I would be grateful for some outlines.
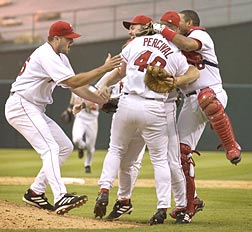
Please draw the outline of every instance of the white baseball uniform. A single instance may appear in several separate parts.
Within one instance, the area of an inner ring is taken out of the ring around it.
[[[148,64],[159,65],[167,70],[175,76],[181,75],[189,68],[185,58],[177,48],[177,47],[170,42],[168,42],[160,35],[154,35],[152,36],[145,36],[136,38],[123,49],[121,54],[127,64],[126,75],[127,80],[122,91],[124,93],[120,98],[117,112],[114,115],[112,122],[110,143],[108,151],[104,161],[102,173],[99,182],[100,188],[110,189],[116,176],[120,166],[127,168],[132,166],[138,158],[138,154],[132,154],[127,153],[131,141],[138,130],[146,143],[150,154],[150,158],[153,165],[156,185],[156,190],[158,201],[157,208],[169,208],[171,205],[171,183],[170,168],[167,161],[167,154],[168,142],[167,111],[165,104],[168,94],[155,93],[147,88],[144,83],[144,75]],[[131,179],[127,177],[128,184],[131,188]]]
[[[218,68],[205,64],[202,69],[199,69],[200,73],[200,78],[180,90],[185,94],[184,103],[178,118],[178,127],[180,142],[186,144],[190,146],[194,151],[205,128],[206,124],[208,120],[198,103],[197,96],[200,90],[204,88],[209,87],[215,91],[216,96],[223,106],[225,108],[227,104],[227,96],[226,92],[223,88],[220,73]],[[188,37],[194,38],[200,41],[202,45],[201,49],[196,51],[202,55],[202,58],[213,63],[218,64],[218,63],[214,48],[214,44],[211,38],[207,32],[202,30],[193,30]],[[194,92],[192,91],[196,91],[196,94],[192,94],[187,97],[186,94]]]
[[[11,90],[11,94],[6,103],[5,108],[5,113],[7,121],[18,131],[22,134],[35,150],[40,154],[43,165],[34,182],[31,187],[37,194],[44,193],[48,183],[50,184],[54,197],[54,204],[67,192],[61,176],[60,167],[73,151],[73,145],[71,141],[59,126],[50,118],[45,114],[46,104],[53,104],[52,92],[57,85],[61,85],[60,82],[69,78],[75,75],[67,57],[63,54],[57,55],[49,43],[45,43],[34,51],[24,64],[16,80],[12,85]]]
[[[137,160],[134,162],[130,168],[130,170],[123,168],[123,165],[120,166],[118,173],[119,186],[118,187],[118,200],[129,199],[131,196],[133,189],[141,168],[142,159],[145,152],[146,146],[144,140],[141,135],[139,130],[137,130],[130,143],[127,150],[126,154],[131,154],[135,156],[139,155],[138,156]],[[122,93],[122,89],[124,85],[127,80],[127,78],[123,78],[121,81],[111,86],[110,85],[111,93],[111,98],[121,97]],[[97,82],[96,87],[99,88],[102,82],[109,76],[112,71],[107,73]],[[130,184],[128,184],[129,177],[131,180]],[[123,160],[121,163],[124,164]]]
[[[168,149],[167,158],[168,162],[171,172],[171,181],[174,200],[177,207],[186,207],[187,203],[186,196],[186,182],[184,174],[182,169],[180,157],[179,138],[176,123],[176,112],[177,108],[175,102],[177,98],[177,94],[174,90],[169,96],[165,103],[165,107],[167,110],[168,141]],[[138,131],[134,136],[128,148],[127,154],[139,154],[137,160],[130,169],[125,168],[121,167],[119,171],[118,180],[118,191],[117,195],[119,200],[131,199],[133,189],[141,168],[143,156],[145,151],[145,142]],[[131,187],[127,180],[131,177]]]
[[[95,146],[97,137],[98,129],[98,128],[99,106],[97,104],[93,103],[92,105],[84,109],[83,109],[78,113],[77,113],[73,124],[72,131],[72,140],[78,149],[86,150],[87,151],[84,158],[84,167],[91,166],[92,164],[93,158],[95,151]],[[93,92],[97,90],[92,86],[88,88]],[[76,96],[75,94],[72,95]]]

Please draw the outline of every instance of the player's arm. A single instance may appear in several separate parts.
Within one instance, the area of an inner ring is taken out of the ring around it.
[[[108,90],[104,90],[104,92],[102,94],[90,91],[88,88],[88,86],[83,86],[78,88],[72,89],[71,90],[71,91],[80,97],[92,102],[96,103],[100,105],[101,105],[105,104],[108,100],[110,95]]]
[[[188,70],[182,75],[177,77],[175,77],[175,82],[176,86],[180,87],[180,86],[191,83],[192,82],[199,78],[200,76],[199,70],[194,66],[189,66]]]
[[[188,51],[186,52],[192,51],[196,51],[200,49],[201,47],[201,42],[195,39],[191,38],[178,34],[177,34],[173,37],[172,41],[177,47],[184,51]]]
[[[63,81],[62,80],[62,84],[66,85],[73,89],[89,84],[101,78],[105,73],[110,71],[121,66],[122,59],[120,55],[117,55],[113,57],[109,54],[104,64],[101,66],[92,70],[87,72],[83,72],[78,74]]]
[[[154,30],[155,31],[163,35],[167,40],[172,42],[179,48],[184,51],[188,51],[186,52],[192,51],[196,51],[200,49],[202,45],[200,41],[196,39],[184,36],[170,29],[164,25],[163,25],[156,23],[152,25]]]
[[[95,86],[99,88],[108,87],[117,83],[124,77],[125,77],[126,73],[126,63],[124,62],[122,62],[122,64],[120,68],[117,68],[112,71],[109,75],[100,82],[98,86],[97,85]]]
[[[109,72],[108,72],[101,77],[94,86],[96,89],[99,89],[102,85],[104,82],[108,77],[111,73],[115,71],[115,69],[113,70]]]

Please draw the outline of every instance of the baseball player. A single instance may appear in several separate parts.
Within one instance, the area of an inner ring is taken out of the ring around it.
[[[134,186],[141,167],[141,161],[146,149],[146,145],[143,138],[142,137],[139,130],[137,130],[130,143],[128,147],[128,151],[125,153],[130,154],[138,154],[138,157],[136,161],[132,165],[130,172],[126,170],[119,169],[118,174],[119,185],[118,192],[118,199],[121,200],[130,199],[129,195],[131,195]],[[109,86],[111,90],[111,98],[117,98],[121,96],[122,94],[122,89],[124,84],[127,80],[126,79],[128,78],[124,78],[120,80],[120,81],[113,85]],[[121,191],[120,184],[123,180],[120,181],[121,177],[123,179],[127,179],[128,177],[132,179],[131,182],[132,187],[131,185],[130,191],[128,187],[127,189],[127,193],[123,191]],[[111,73],[112,72],[108,72],[97,82],[95,86],[97,89],[101,89],[104,83],[105,84],[107,80],[107,79]],[[121,208],[118,210],[123,213],[119,215],[121,218],[122,214],[123,214],[131,212],[133,209],[131,204],[129,200],[121,207],[129,209],[125,211],[125,210],[120,211]],[[132,40],[129,40],[125,43],[127,44]],[[119,201],[119,205],[123,202]],[[120,218],[117,215],[116,219]],[[125,178],[124,175],[128,175]],[[122,46],[125,47],[126,45]]]
[[[85,108],[80,111],[80,112],[76,114],[72,129],[72,140],[73,142],[76,146],[78,150],[78,156],[79,158],[83,158],[84,154],[84,150],[86,150],[86,154],[84,158],[84,163],[85,173],[91,173],[91,167],[95,150],[95,145],[97,136],[98,128],[99,105],[95,103],[88,101],[84,100],[85,102]],[[89,86],[90,91],[94,92],[97,90],[93,86]],[[76,95],[72,94],[74,98],[78,97]]]
[[[185,97],[183,106],[179,115],[178,122],[178,127],[180,142],[181,156],[182,164],[187,181],[187,211],[191,217],[196,213],[199,208],[202,208],[204,203],[198,198],[195,191],[194,174],[194,162],[192,158],[192,153],[195,152],[196,147],[208,121],[210,122],[212,128],[218,136],[226,152],[226,157],[233,164],[238,164],[241,160],[241,149],[235,138],[230,120],[224,109],[227,104],[227,95],[222,85],[222,81],[214,48],[214,44],[211,38],[204,28],[200,27],[200,20],[198,15],[195,11],[189,10],[184,10],[179,13],[180,17],[180,34],[158,23],[153,25],[154,30],[162,34],[169,41],[171,41],[181,49],[187,57],[188,62],[196,66],[199,70],[201,77],[194,82],[180,89]]]
[[[111,58],[110,54],[102,66],[87,72],[75,74],[67,57],[74,39],[80,37],[80,34],[74,32],[72,26],[68,22],[58,21],[51,25],[49,32],[48,41],[35,50],[26,60],[16,80],[11,87],[10,96],[7,100],[5,107],[5,116],[10,125],[23,135],[40,156],[42,160],[42,167],[35,180],[23,197],[23,201],[29,204],[43,209],[56,211],[59,214],[63,214],[74,208],[81,206],[88,200],[86,195],[79,196],[68,193],[61,177],[60,167],[73,151],[73,144],[60,127],[50,118],[45,113],[47,104],[52,104],[53,100],[52,95],[54,89],[57,85],[70,90],[81,97],[97,103],[101,105],[107,102],[109,95],[108,90],[99,94],[91,92],[85,85],[102,77],[104,73],[120,66],[122,60],[119,54]],[[49,203],[45,195],[47,184],[49,184],[53,193],[54,199],[54,206]]]
[[[148,148],[150,154],[150,158],[154,168],[157,198],[158,198],[157,211],[150,220],[150,225],[163,223],[166,217],[167,208],[170,208],[171,200],[171,185],[170,168],[168,164],[167,157],[168,141],[167,112],[164,103],[169,94],[162,94],[154,92],[147,88],[144,83],[144,79],[146,68],[148,64],[156,64],[168,70],[175,76],[179,76],[185,73],[189,68],[185,58],[179,50],[173,44],[168,42],[161,35],[150,35],[142,36],[136,38],[132,41],[122,50],[121,54],[124,60],[120,69],[113,71],[106,85],[110,85],[114,81],[126,76],[126,81],[122,90],[123,94],[120,98],[117,111],[114,115],[111,128],[111,137],[109,149],[104,161],[102,173],[99,182],[100,190],[94,210],[95,216],[103,217],[106,212],[106,207],[108,203],[108,194],[120,166],[129,167],[137,160],[138,154],[127,154],[130,142],[138,130],[140,134],[143,138]],[[153,20],[148,17],[141,15],[135,17],[132,22],[123,21],[126,28],[142,27]],[[188,78],[195,78],[188,74]],[[165,48],[166,53],[160,48]],[[130,182],[131,178],[126,180]]]
[[[177,211],[176,212],[177,214],[185,212],[187,204],[186,197],[186,184],[185,179],[181,165],[178,134],[176,124],[169,122],[176,121],[176,108],[177,92],[173,91],[169,96],[165,103],[167,109],[168,136],[169,140],[168,147],[168,163],[170,167],[171,171],[171,177],[172,189],[176,206]],[[145,144],[143,139],[138,132],[133,138],[128,150],[127,154],[136,154],[140,153],[137,160],[133,165],[129,171],[127,168],[120,168],[118,176],[118,199],[115,204],[112,211],[107,218],[109,220],[116,220],[120,218],[123,214],[128,214],[132,212],[133,208],[130,198],[131,198],[133,188],[140,171],[141,165],[142,160],[145,149]],[[179,14],[173,11],[168,12],[161,18],[168,27],[174,30],[178,30],[180,19]],[[131,185],[132,183],[131,189],[126,181],[129,176],[132,178]],[[130,30],[128,30],[131,37],[137,32]],[[176,218],[177,216],[172,211],[171,215]],[[169,111],[172,107],[174,110],[170,112]],[[180,222],[177,219],[176,223]],[[99,79],[102,80],[103,78]]]

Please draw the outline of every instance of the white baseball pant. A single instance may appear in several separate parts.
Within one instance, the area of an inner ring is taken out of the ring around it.
[[[60,167],[71,153],[73,150],[73,145],[71,141],[57,124],[44,113],[44,109],[29,102],[15,93],[14,95],[9,97],[6,103],[5,110],[6,119],[19,133],[23,135],[40,156],[42,160],[42,168],[36,177],[34,182],[31,186],[31,189],[38,193],[44,193],[48,183],[50,184],[54,197],[54,203],[61,199],[63,195],[67,192],[63,181],[61,177]]]
[[[142,136],[148,148],[150,154],[150,158],[154,169],[154,175],[156,186],[156,192],[158,200],[157,208],[171,208],[171,182],[170,169],[167,160],[167,147],[168,143],[166,114],[164,106],[164,102],[153,100],[148,100],[136,95],[122,95],[118,105],[118,109],[113,118],[111,129],[111,136],[109,149],[104,161],[102,173],[99,182],[100,188],[104,188],[109,189],[113,186],[113,182],[117,175],[121,161],[127,152],[129,144],[136,131],[139,129]],[[125,166],[132,166],[137,159],[138,154],[136,155],[127,154],[127,159],[124,157]],[[133,186],[130,182],[129,186]]]

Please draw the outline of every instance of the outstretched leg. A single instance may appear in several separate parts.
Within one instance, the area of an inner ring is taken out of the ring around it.
[[[236,141],[231,122],[223,107],[221,103],[216,97],[216,95],[214,91],[210,88],[206,88],[202,90],[201,90],[198,96],[198,101],[200,106],[206,115],[211,125],[211,126],[216,133],[220,140],[222,145],[226,152],[226,156],[229,161],[233,164],[238,164],[241,160],[241,149],[239,145]]]

